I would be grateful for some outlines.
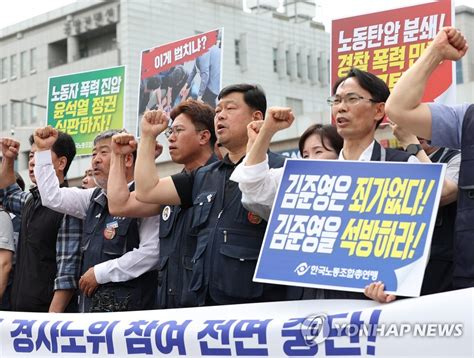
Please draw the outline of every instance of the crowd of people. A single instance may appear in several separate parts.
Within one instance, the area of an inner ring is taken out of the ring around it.
[[[291,126],[295,119],[290,108],[274,107],[268,109],[263,89],[259,85],[235,84],[223,88],[218,95],[216,109],[203,102],[190,99],[177,104],[169,114],[159,109],[145,111],[140,124],[140,142],[126,131],[107,130],[94,139],[91,166],[85,173],[81,188],[68,187],[66,176],[76,153],[73,137],[49,127],[37,128],[30,139],[29,174],[34,186],[26,192],[15,174],[14,167],[20,144],[14,138],[2,138],[2,162],[0,181],[0,293],[3,309],[36,312],[103,312],[308,299],[369,299],[387,303],[397,298],[385,292],[383,282],[370,283],[362,293],[259,283],[252,280],[268,220],[279,183],[285,158],[269,150],[274,134]],[[430,255],[421,290],[421,295],[474,286],[474,220],[474,170],[470,163],[474,146],[469,135],[474,125],[474,105],[451,106],[420,102],[428,78],[441,61],[460,59],[467,51],[467,42],[459,30],[449,27],[441,30],[421,57],[401,78],[391,94],[386,84],[375,75],[355,68],[336,82],[328,99],[335,125],[312,124],[299,139],[299,152],[304,159],[447,163],[447,167]],[[161,178],[154,163],[163,148],[156,142],[160,132],[167,136],[171,160],[183,166],[182,172]],[[387,114],[402,150],[384,148],[375,138],[375,132]]]

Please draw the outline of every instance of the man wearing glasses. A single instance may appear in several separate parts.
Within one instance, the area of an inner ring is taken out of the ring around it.
[[[399,139],[406,152],[389,148],[385,149],[375,140],[375,132],[385,116],[385,103],[390,93],[386,84],[376,76],[370,73],[353,68],[347,75],[336,82],[333,88],[333,96],[329,97],[327,101],[331,108],[338,132],[344,140],[343,148],[339,155],[339,160],[378,161],[387,161],[410,162],[429,161],[415,136],[399,130]],[[283,171],[278,169],[268,172],[267,159],[262,162],[256,159],[265,157],[263,152],[267,147],[261,145],[262,139],[258,135],[244,163],[239,165],[232,179],[239,183],[247,207],[262,206],[262,197],[267,198],[275,197],[277,188],[274,183],[280,181],[274,177],[282,177]],[[278,108],[268,112],[275,114],[270,118],[265,119],[280,130],[290,127],[294,119],[290,108]],[[396,299],[393,295],[388,296],[383,293],[383,284],[375,283],[370,285],[366,291],[367,296],[378,301]],[[270,212],[273,200],[265,200],[266,210]]]
[[[151,214],[161,214],[160,227],[160,245],[157,308],[171,308],[196,306],[196,294],[189,290],[189,282],[191,277],[192,261],[196,246],[196,239],[188,236],[189,229],[192,217],[192,210],[183,208],[178,205],[167,205],[160,208],[160,205],[139,203],[143,207],[149,206],[152,210]],[[209,105],[190,99],[181,103],[171,111],[170,116],[172,121],[171,125],[163,132],[169,141],[169,152],[173,162],[184,165],[182,173],[189,173],[201,167],[212,163],[217,160],[213,150],[216,139],[214,128],[214,111]],[[136,149],[136,140],[129,134],[124,133],[114,136],[112,170],[115,170],[115,165],[120,155],[127,151],[131,152]],[[132,205],[126,201],[119,199],[123,196],[116,196],[109,204],[111,212],[118,215],[136,215]],[[112,174],[109,178],[109,186],[115,187],[117,183],[116,176]],[[128,192],[123,193],[127,200],[133,200]],[[117,189],[124,191],[122,182]]]
[[[423,151],[418,150],[419,142],[415,136],[399,131],[401,144],[409,150],[414,147],[410,153],[383,147],[375,140],[375,132],[385,115],[384,106],[389,94],[389,89],[383,81],[374,75],[357,69],[351,69],[347,76],[338,80],[333,89],[333,95],[326,100],[331,108],[338,132],[344,140],[343,148],[339,154],[339,160],[380,161],[401,161],[418,162],[420,158],[414,157],[415,153],[424,161],[430,161]],[[259,132],[252,147],[247,154],[245,161],[239,165],[231,178],[240,184],[246,206],[255,208],[260,207],[262,212],[270,212],[277,189],[276,183],[280,181],[283,173],[283,169],[269,170],[265,152],[268,147],[269,139],[261,136]],[[270,132],[274,133],[289,127],[294,119],[290,108],[274,108],[269,110],[268,117],[265,121],[264,127],[271,128]]]
[[[160,179],[157,173],[150,171],[153,167],[153,149],[156,136],[167,128],[167,118],[161,111],[148,112],[144,115],[141,124],[142,136],[139,149],[135,173],[137,199],[141,201],[166,205],[180,205],[185,208],[192,207],[193,213],[190,229],[190,239],[196,240],[196,250],[192,260],[192,276],[189,289],[196,294],[197,305],[210,305],[282,300],[292,298],[289,294],[292,289],[284,286],[255,283],[252,279],[267,223],[260,217],[246,210],[241,203],[241,193],[236,183],[228,180],[236,166],[245,157],[247,142],[247,126],[250,122],[263,119],[266,109],[266,99],[263,90],[258,86],[245,84],[227,86],[220,92],[214,120],[217,139],[229,153],[221,160],[201,168],[192,173],[182,173]],[[269,153],[270,167],[282,166],[284,161],[283,157]],[[301,289],[295,288],[295,299],[298,293]]]
[[[338,132],[344,140],[344,144],[339,156],[340,160],[377,161],[419,162],[416,156],[423,150],[417,141],[406,146],[406,152],[389,148],[385,149],[375,140],[375,132],[385,116],[385,103],[390,93],[386,84],[376,76],[368,72],[353,68],[344,78],[340,78],[335,84],[332,91],[333,95],[327,101],[331,108],[331,112],[334,119]]]

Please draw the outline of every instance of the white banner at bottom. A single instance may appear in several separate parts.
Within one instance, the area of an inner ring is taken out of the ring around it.
[[[57,314],[10,312],[0,312],[0,357],[49,357],[54,356],[69,357],[96,356],[131,357],[159,356],[280,357],[342,357],[395,357],[474,357],[473,324],[474,288],[397,301],[382,305],[366,300],[316,300],[264,303],[182,309],[88,314]]]

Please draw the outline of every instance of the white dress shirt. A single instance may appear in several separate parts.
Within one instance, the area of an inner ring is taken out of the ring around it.
[[[375,140],[363,151],[358,159],[358,161],[365,161],[363,162],[371,161],[372,156],[375,142]],[[409,163],[417,163],[421,162],[419,160],[416,156],[412,155],[411,155],[407,161]],[[342,149],[339,154],[339,160],[346,160],[343,153],[343,149]]]
[[[245,165],[247,157],[235,168],[229,179],[239,183],[239,188],[242,193],[242,205],[248,210],[258,215],[268,221],[279,184],[283,174],[284,167],[278,168],[269,168],[268,161],[268,155],[263,162],[249,166]]]
[[[283,168],[269,168],[268,161],[268,155],[263,162],[249,166],[245,166],[246,158],[236,167],[229,179],[237,182],[242,193],[242,204],[248,210],[255,213],[268,221],[273,205],[274,200],[277,194],[277,190],[283,174]],[[375,140],[363,151],[358,160],[361,161],[370,161],[374,147]],[[414,156],[410,156],[408,162],[419,162],[418,158]],[[342,149],[339,155],[339,160],[345,160]]]
[[[94,271],[96,279],[99,284],[104,284],[110,282],[124,282],[138,277],[144,273],[157,268],[159,253],[159,216],[154,216],[148,218],[138,219],[140,243],[138,247],[126,253],[117,259],[109,260],[94,266]],[[55,173],[51,158],[51,151],[39,151],[35,153],[35,166],[34,171],[43,206],[47,207],[55,211],[73,216],[82,219],[86,218],[88,208],[91,202],[95,188],[85,189],[61,187]],[[107,195],[103,190],[99,195]]]

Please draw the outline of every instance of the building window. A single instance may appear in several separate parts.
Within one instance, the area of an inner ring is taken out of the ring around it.
[[[461,59],[457,61],[456,62],[456,83],[458,84],[462,84],[463,82],[463,72],[462,65],[462,61]]]
[[[5,104],[6,105],[2,105],[0,109],[1,128],[0,128],[2,131],[6,131],[8,128],[9,127],[7,115],[7,105]]]
[[[116,25],[112,23],[112,25],[101,27],[98,29],[85,32],[78,36],[79,42],[79,58],[74,57],[74,60],[78,60],[81,58],[85,58],[97,55],[109,51],[117,49],[117,42]]]
[[[10,104],[10,108],[11,120],[10,122],[12,126],[16,126],[18,123],[18,104],[20,103],[12,102]]]
[[[297,62],[297,76],[298,78],[302,78],[301,60],[301,54],[299,53],[296,54]]]
[[[37,124],[38,120],[37,106],[31,105],[30,106],[30,112],[31,124]],[[34,103],[36,103],[36,96],[30,98],[30,102],[33,104]]]
[[[286,72],[289,77],[291,75],[290,60],[290,54],[288,50],[285,51],[286,67]]]
[[[11,55],[10,58],[10,75],[11,79],[16,79],[17,74],[17,70],[16,55]]]
[[[27,74],[27,53],[28,52],[24,51],[20,53],[20,73],[21,77],[25,77]]]
[[[312,57],[311,55],[307,55],[307,68],[308,78],[312,83],[314,80],[314,72],[312,66]]]
[[[7,58],[5,57],[1,59],[0,67],[1,65],[0,72],[0,79],[3,81],[7,80]]]
[[[288,97],[286,97],[286,103],[287,107],[290,107],[295,116],[298,115],[302,115],[304,112],[303,105],[303,101],[300,99]]]
[[[272,51],[273,67],[273,71],[274,73],[278,73],[278,50],[277,48],[273,48]]]
[[[318,80],[321,84],[323,80],[323,73],[324,73],[323,69],[323,65],[321,57],[318,57],[317,61],[318,75]]]
[[[25,102],[28,100],[23,98],[20,104],[20,111],[21,125],[24,126],[28,125],[29,123],[27,113],[27,106],[28,106]]]
[[[240,41],[239,39],[235,39],[234,41],[235,53],[235,63],[236,65],[240,65]]]
[[[67,63],[67,40],[65,39],[52,43],[48,44],[48,68],[53,68]]]
[[[328,58],[326,65],[326,76],[324,85],[325,84],[329,84],[330,78],[330,70],[331,66],[330,61]]]
[[[36,71],[36,55],[37,51],[36,48],[32,48],[30,51],[30,73],[35,73]]]

